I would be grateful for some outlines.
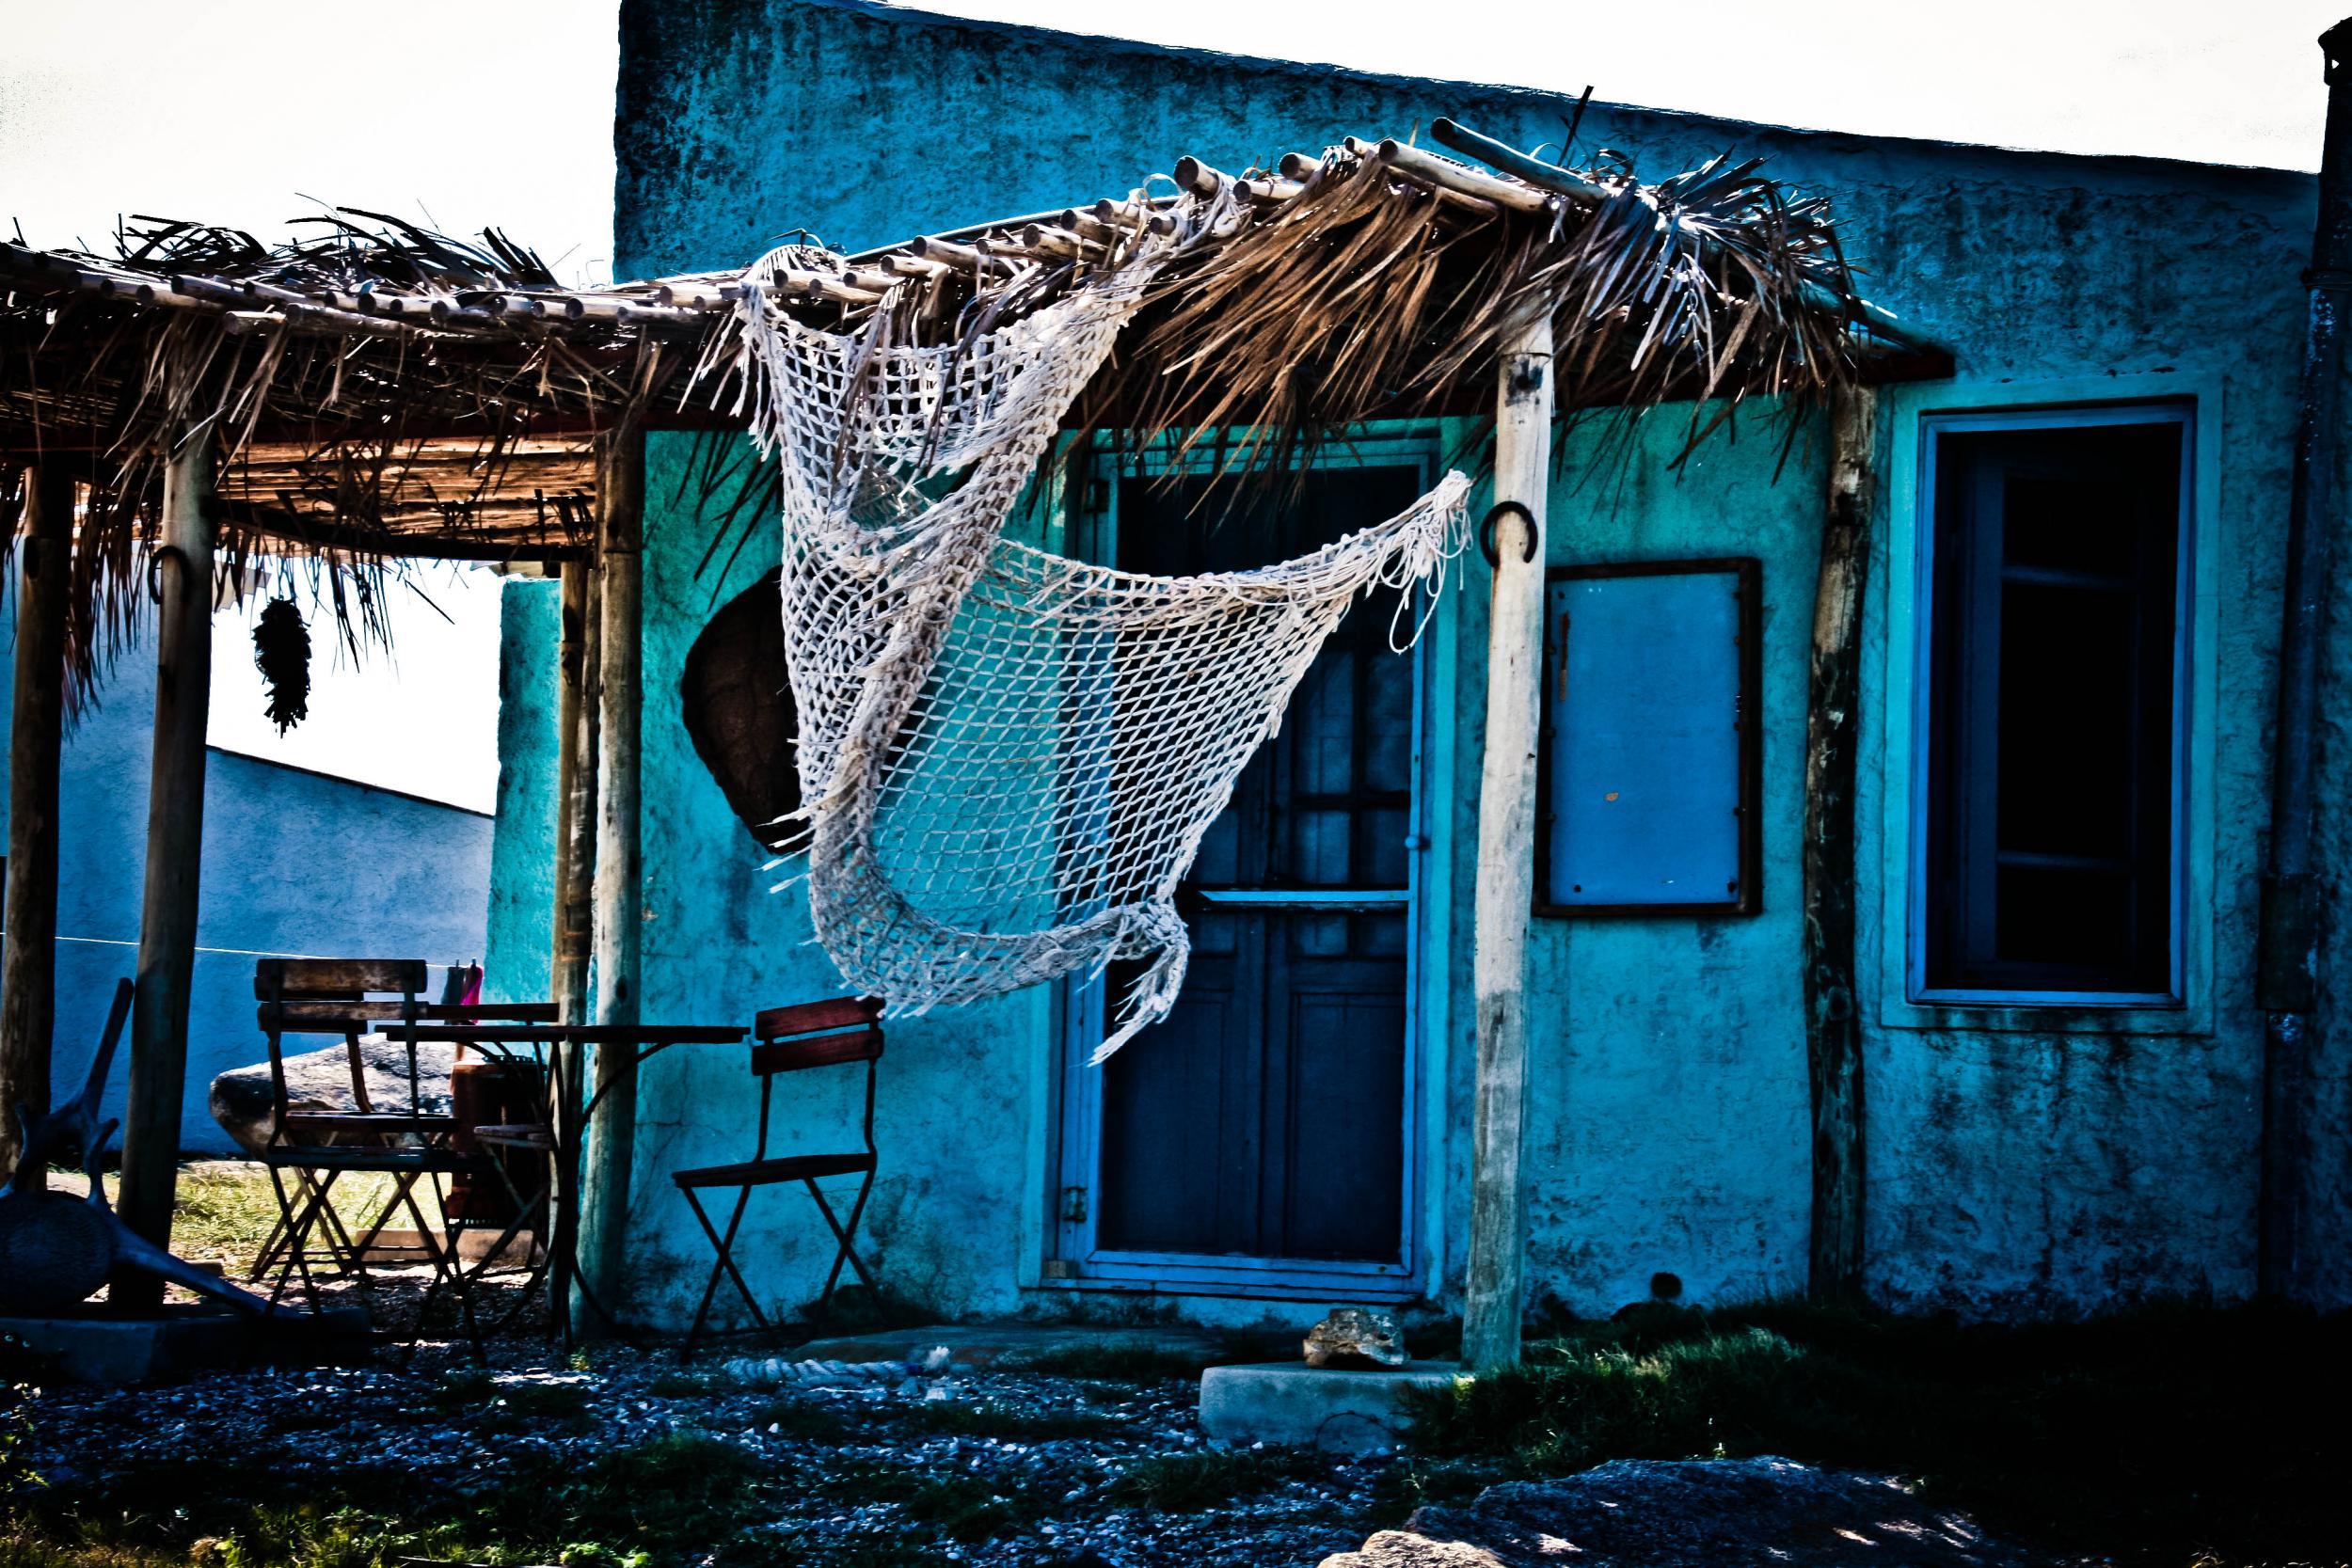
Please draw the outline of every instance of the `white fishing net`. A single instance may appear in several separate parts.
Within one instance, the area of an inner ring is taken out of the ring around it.
[[[1066,559],[1004,537],[1004,527],[1076,397],[1104,361],[1155,267],[1149,253],[1112,276],[958,346],[909,346],[885,340],[886,310],[860,336],[831,335],[796,321],[761,289],[777,257],[748,273],[740,305],[743,384],[756,436],[782,469],[784,631],[800,725],[798,755],[815,933],[847,981],[903,1012],[976,999],[1127,959],[1142,963],[1096,1062],[1168,1012],[1183,982],[1189,948],[1174,892],[1254,750],[1276,731],[1289,696],[1354,599],[1376,586],[1440,585],[1445,562],[1461,547],[1468,481],[1454,472],[1406,512],[1302,558],[1247,572],[1172,578],[1145,577]]]

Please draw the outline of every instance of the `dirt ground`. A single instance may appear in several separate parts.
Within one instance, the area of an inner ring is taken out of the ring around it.
[[[513,1281],[485,1288],[477,1307],[485,1323],[520,1307],[477,1366],[444,1297],[419,1329],[429,1271],[406,1265],[325,1286],[329,1301],[363,1300],[394,1338],[342,1367],[259,1369],[135,1389],[49,1386],[22,1363],[11,1505],[0,1568],[131,1568],[135,1562],[360,1568],[409,1559],[652,1568],[662,1565],[957,1563],[1306,1566],[1361,1543],[1375,1517],[1397,1513],[1391,1458],[1349,1462],[1279,1450],[1214,1451],[1195,1419],[1198,1366],[1145,1351],[1045,1355],[1020,1369],[968,1373],[918,1364],[854,1366],[807,1383],[777,1379],[753,1357],[791,1356],[782,1346],[707,1350],[690,1365],[666,1347],[606,1342],[558,1354],[536,1299],[519,1300]],[[241,1278],[276,1210],[252,1167],[219,1162],[185,1171],[180,1235],[183,1253]]]

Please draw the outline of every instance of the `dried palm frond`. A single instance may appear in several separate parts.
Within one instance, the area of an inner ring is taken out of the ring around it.
[[[1621,158],[1589,170],[1553,170],[1542,211],[1524,211],[1460,197],[1405,177],[1358,143],[1327,152],[1297,198],[1159,286],[1166,307],[1141,320],[1135,342],[1095,390],[1097,422],[1116,420],[1128,439],[1189,443],[1241,426],[1220,455],[1225,464],[1290,466],[1314,444],[1364,420],[1431,410],[1484,411],[1499,342],[1530,308],[1552,310],[1560,416],[1689,400],[1692,443],[1755,393],[1802,405],[1853,376],[1868,342],[1853,326],[1863,312],[1824,198],[1796,195],[1760,174],[1758,163],[1720,159],[1656,184],[1643,184]]]
[[[231,227],[139,217],[118,235],[116,255],[0,247],[0,494],[25,461],[66,464],[88,483],[70,591],[68,650],[77,703],[143,608],[141,557],[155,536],[164,472],[177,445],[201,434],[217,452],[221,590],[240,594],[260,555],[303,556],[347,647],[384,641],[383,590],[407,551],[484,559],[543,559],[584,548],[590,535],[585,432],[626,421],[692,357],[660,354],[661,310],[636,307],[585,322],[538,256],[493,229],[470,245],[389,214],[343,208],[295,221],[299,237],[273,246]],[[508,301],[551,294],[561,331],[504,325]],[[555,451],[541,433],[581,430],[569,452]],[[409,320],[387,321],[376,302],[399,299]]]

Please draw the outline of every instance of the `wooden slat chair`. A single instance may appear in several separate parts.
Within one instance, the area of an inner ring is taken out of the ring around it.
[[[415,1029],[429,1006],[419,1002],[428,968],[421,959],[267,959],[257,963],[255,986],[259,1021],[266,1037],[274,1098],[272,1132],[262,1152],[279,1203],[283,1255],[269,1299],[279,1301],[297,1276],[315,1311],[319,1299],[312,1265],[314,1230],[327,1227],[327,1252],[347,1248],[356,1267],[358,1246],[333,1219],[332,1194],[337,1179],[349,1172],[389,1175],[393,1191],[375,1225],[405,1206],[436,1276],[420,1309],[420,1323],[442,1288],[453,1290],[467,1334],[479,1351],[479,1338],[449,1234],[427,1223],[415,1195],[416,1183],[463,1173],[495,1181],[485,1157],[454,1148],[455,1117],[423,1105]],[[357,1109],[349,1112],[295,1111],[289,1102],[282,1044],[288,1035],[341,1037],[350,1051]],[[362,1035],[381,1030],[405,1045],[405,1103],[377,1108],[366,1093],[358,1041]]]
[[[752,1191],[759,1186],[802,1181],[835,1239],[836,1250],[814,1315],[823,1317],[846,1262],[870,1291],[874,1279],[853,1247],[853,1239],[875,1178],[878,1161],[874,1134],[877,1071],[884,1042],[878,999],[841,998],[763,1011],[756,1015],[749,1066],[761,1082],[756,1146],[752,1160],[675,1172],[673,1178],[715,1248],[716,1259],[680,1358],[690,1356],[705,1327],[722,1275],[731,1278],[761,1332],[773,1329],[732,1259],[732,1249]],[[778,1074],[857,1063],[866,1064],[862,1150],[838,1153],[807,1153],[771,1158],[768,1153],[774,1082]],[[820,1179],[859,1174],[863,1179],[844,1222],[817,1183]],[[723,1233],[697,1196],[704,1190],[735,1188],[739,1193]]]
[[[355,1026],[344,1035],[350,1082],[356,1110],[375,1115],[367,1083],[359,1035],[388,1022],[397,1026],[405,1014],[412,1014],[420,1024],[553,1024],[561,1014],[553,1002],[418,1003],[407,1008],[403,1000],[385,1000],[350,1009],[355,1015],[368,1009],[365,1022],[356,1016],[342,1021]],[[364,1275],[367,1255],[410,1250],[425,1257],[425,1248],[387,1244],[382,1236],[403,1205],[397,1192],[376,1206],[372,1219],[355,1230],[345,1226],[332,1202],[323,1205],[314,1231],[325,1236],[324,1254],[313,1252],[311,1265],[340,1275]],[[259,1281],[279,1262],[289,1235],[282,1216],[252,1263],[247,1278]],[[463,1214],[469,1208],[469,1175],[462,1172],[452,1180],[453,1212]],[[457,1072],[464,1069],[465,1049],[455,1051],[452,1086],[453,1123],[459,1121]],[[546,1138],[548,1129],[536,1125],[527,1128],[474,1128],[474,1132],[532,1132]],[[306,1190],[314,1183],[310,1172],[296,1169],[297,1185]],[[468,1145],[465,1127],[457,1125],[454,1145],[462,1148]],[[339,999],[316,1012],[323,1017],[341,1009]],[[270,1007],[257,977],[257,993],[265,1015]],[[277,1084],[281,1107],[285,1089]]]

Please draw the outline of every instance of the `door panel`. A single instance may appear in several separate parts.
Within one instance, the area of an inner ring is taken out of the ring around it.
[[[1393,1266],[1404,1257],[1410,852],[1415,760],[1416,660],[1389,651],[1393,594],[1357,604],[1295,692],[1278,736],[1249,763],[1228,809],[1210,829],[1192,874],[1194,958],[1176,1010],[1080,1082],[1080,1094],[1100,1097],[1091,1246],[1094,1254],[1276,1259]],[[1295,556],[1406,509],[1422,487],[1419,466],[1402,465],[1313,471],[1302,496],[1282,484],[1249,494],[1200,478],[1117,481],[1119,565],[1161,574],[1241,568]],[[1115,996],[1133,974],[1115,965],[1109,987]]]

